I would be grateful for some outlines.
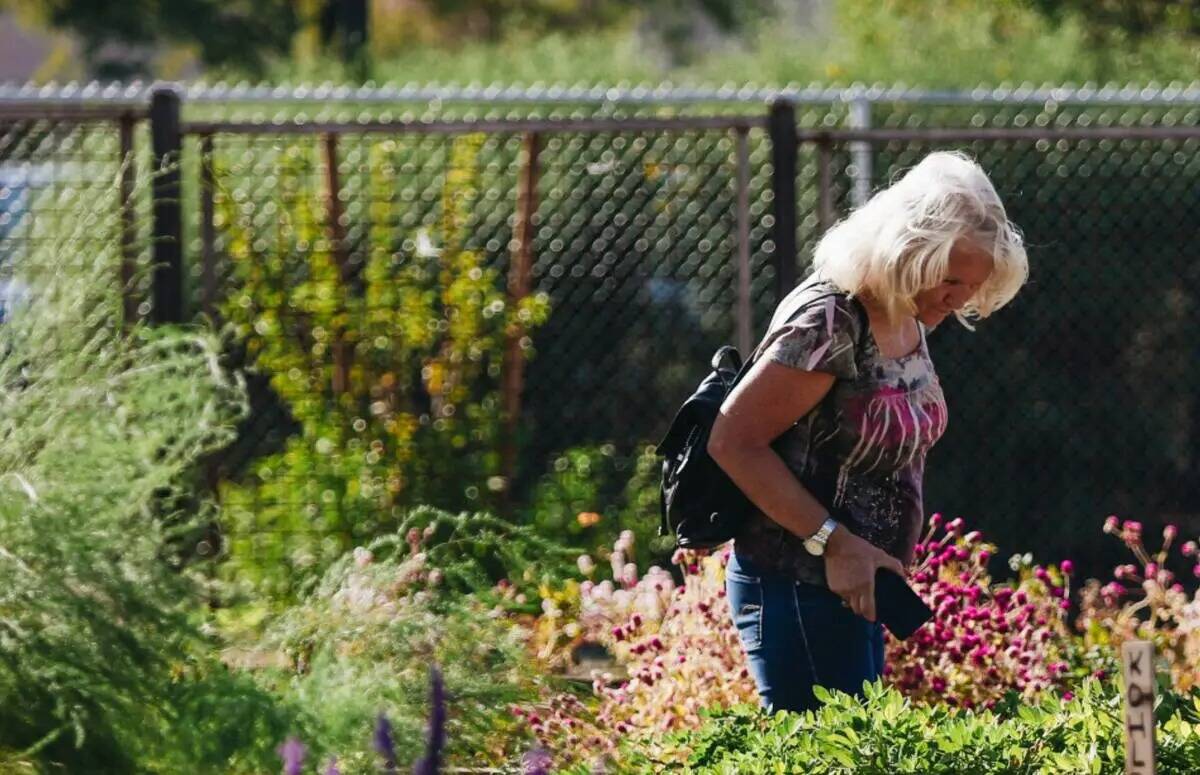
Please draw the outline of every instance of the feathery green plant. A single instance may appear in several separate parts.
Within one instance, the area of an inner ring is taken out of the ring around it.
[[[268,760],[239,752],[257,739],[274,740],[280,722],[272,700],[204,655],[194,615],[202,598],[196,573],[180,564],[177,538],[191,536],[202,513],[181,511],[178,505],[197,501],[185,484],[194,461],[229,441],[245,407],[243,387],[219,365],[216,337],[202,330],[147,327],[122,320],[120,220],[115,181],[110,188],[62,189],[50,213],[28,220],[13,271],[28,292],[0,325],[0,768],[76,772],[235,771]]]

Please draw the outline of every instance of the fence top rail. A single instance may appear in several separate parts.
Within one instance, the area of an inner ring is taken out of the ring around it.
[[[748,131],[766,126],[766,115],[650,118],[534,119],[496,119],[427,121],[405,120],[376,120],[356,122],[247,122],[229,121],[207,122],[183,122],[180,130],[185,134],[207,136],[222,134],[263,135],[296,134],[349,134],[382,133],[442,135],[464,134],[475,132],[498,133],[563,133],[650,132],[732,130]]]
[[[1072,140],[1140,140],[1200,139],[1200,125],[1154,125],[1119,127],[1020,127],[972,128],[938,127],[903,129],[862,129],[798,130],[797,137],[800,142],[830,143],[861,142],[937,142]]]
[[[123,105],[75,105],[58,103],[45,105],[29,103],[13,103],[0,101],[0,121],[57,121],[83,123],[97,121],[139,120],[148,117],[148,111],[145,106]]]
[[[412,104],[435,103],[684,105],[689,104],[760,104],[785,99],[801,104],[899,102],[947,105],[1042,105],[1047,103],[1078,105],[1200,105],[1200,82],[1160,84],[1006,85],[959,90],[932,90],[880,84],[843,87],[790,84],[785,86],[725,85],[710,87],[690,87],[671,84],[568,85],[564,84],[386,84],[345,85],[326,82],[321,84],[179,83],[159,82],[93,83],[37,84],[0,83],[0,103],[73,104],[119,103],[143,105],[156,89],[172,88],[190,103],[343,103]]]
[[[376,120],[356,122],[311,122],[302,120],[273,122],[224,121],[214,122],[182,122],[182,134],[210,138],[215,135],[350,134],[384,133],[425,135],[450,135],[476,132],[495,133],[568,133],[726,131],[748,131],[766,126],[766,116],[709,116],[653,118],[535,119],[500,119],[424,121],[410,120]],[[902,142],[1036,141],[1041,140],[1141,140],[1200,139],[1200,125],[1143,125],[1139,126],[1055,127],[953,127],[842,129],[797,129],[796,138],[801,143]]]

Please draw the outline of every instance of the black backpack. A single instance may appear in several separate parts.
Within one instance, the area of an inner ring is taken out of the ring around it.
[[[743,361],[736,348],[726,345],[717,350],[711,361],[712,370],[680,407],[656,452],[664,457],[660,489],[661,535],[674,535],[677,548],[694,550],[714,548],[734,538],[752,507],[750,501],[708,454],[707,445],[712,427],[726,397],[749,370],[755,359]],[[787,318],[785,326],[812,304],[835,294],[824,294],[803,304]],[[853,304],[862,319],[866,330],[865,313],[858,304]]]

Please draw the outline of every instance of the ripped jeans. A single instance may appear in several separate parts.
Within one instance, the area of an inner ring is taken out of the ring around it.
[[[828,589],[773,574],[763,573],[735,552],[730,557],[726,572],[727,597],[733,621],[739,633],[763,706],[773,712],[779,710],[803,711],[819,706],[812,692],[814,685],[861,695],[863,682],[877,679],[885,666],[882,626],[859,617]]]

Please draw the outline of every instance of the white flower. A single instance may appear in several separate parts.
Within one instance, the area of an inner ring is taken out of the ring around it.
[[[418,257],[425,258],[435,258],[441,255],[442,249],[436,246],[433,241],[428,229],[418,229],[416,236],[416,241],[415,252]]]

